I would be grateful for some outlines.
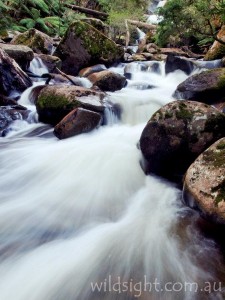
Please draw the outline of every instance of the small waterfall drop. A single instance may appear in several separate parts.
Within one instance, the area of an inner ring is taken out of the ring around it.
[[[48,73],[48,69],[45,65],[41,59],[42,58],[36,57],[31,61],[30,66],[28,70],[32,73],[36,75],[39,75],[40,76],[46,73]]]

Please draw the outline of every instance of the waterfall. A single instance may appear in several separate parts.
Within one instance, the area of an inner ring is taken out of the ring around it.
[[[1,139],[0,162],[0,290],[0,300],[110,300],[157,299],[174,300],[223,299],[220,290],[208,294],[205,290],[208,284],[216,283],[217,289],[220,282],[224,285],[224,267],[220,252],[212,239],[205,237],[198,226],[199,222],[204,223],[196,212],[184,206],[181,201],[181,191],[170,183],[153,176],[146,176],[140,166],[141,154],[137,144],[144,126],[153,113],[163,105],[173,100],[172,94],[176,86],[188,76],[179,71],[165,75],[164,64],[159,64],[159,72],[155,72],[151,64],[142,68],[134,66],[130,69],[131,77],[126,88],[114,93],[108,93],[109,102],[121,107],[121,120],[113,119],[109,112],[106,117],[110,124],[92,132],[60,141],[52,133],[53,129],[46,125],[37,122],[30,122],[24,127],[24,121],[18,121],[16,131]],[[29,101],[31,88],[22,94],[19,102],[35,112],[35,106]],[[119,65],[118,72],[124,71],[125,65]]]
[[[41,59],[42,58],[36,57],[31,61],[30,66],[28,70],[32,73],[36,75],[42,76],[40,75],[47,73],[48,73],[48,69],[47,68]]]

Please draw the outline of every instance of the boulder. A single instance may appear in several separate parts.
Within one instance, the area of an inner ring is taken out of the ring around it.
[[[14,121],[16,120],[20,120],[27,119],[28,115],[29,115],[29,111],[24,108],[19,109],[14,107],[5,106],[1,106],[0,109],[0,136],[4,136],[7,134],[9,125]]]
[[[142,54],[144,53],[137,53],[139,54],[134,54],[130,56],[127,60],[129,63],[129,61],[133,62],[138,61],[147,61],[147,58]],[[151,55],[150,53],[151,58],[153,57],[152,53]]]
[[[121,90],[127,83],[126,77],[114,72],[107,70],[99,72],[95,73],[94,73],[88,76],[88,79],[92,82],[94,86],[96,86],[101,89],[99,90],[105,91],[109,91],[113,92],[117,90]]]
[[[202,215],[218,223],[225,224],[225,138],[222,138],[211,146],[200,155],[189,168],[186,174],[184,184],[183,194],[183,198],[187,205],[197,209],[202,213]]]
[[[96,18],[84,18],[81,20],[89,24],[102,33],[107,36],[109,36],[110,32],[110,27],[101,20]]]
[[[6,52],[2,49],[0,47],[0,90],[2,94],[8,96],[12,91],[16,91],[21,92],[32,85],[32,83],[30,79],[27,75],[19,66],[14,59],[10,58]]]
[[[4,44],[0,44],[0,48],[4,50],[8,55],[16,61],[23,70],[27,70],[29,68],[30,64],[34,57],[34,54],[31,48],[27,47],[28,46],[18,45]]]
[[[101,63],[109,65],[115,62],[119,61],[123,58],[124,52],[123,48],[117,46],[114,42],[92,26],[87,23],[80,21],[76,21],[70,25],[59,45],[54,53],[54,55],[58,56],[62,61],[62,70],[67,74],[73,75],[77,75],[80,70],[88,66],[96,64]]]
[[[98,113],[88,110],[80,108],[77,108],[72,111],[67,115],[56,125],[54,129],[54,133],[59,139],[63,139],[71,137],[82,133],[86,133],[91,131],[96,128],[99,127],[102,122],[102,115]]]
[[[92,66],[85,68],[84,67],[81,71],[80,69],[79,76],[83,77],[87,77],[93,73],[95,73],[106,70],[106,69],[105,65],[101,64],[97,64],[97,65]]]
[[[225,135],[225,114],[210,106],[199,102],[177,100],[164,106],[153,115],[147,124],[142,133],[140,140],[140,148],[144,156],[146,165],[145,168],[147,173],[153,173],[174,180],[179,180],[180,178],[195,159],[200,154],[213,143]]]
[[[148,43],[145,48],[144,50],[145,50],[150,53],[152,54],[156,54],[160,52],[160,50],[158,46],[156,44],[152,43]]]
[[[102,113],[104,112],[104,106],[102,101],[105,96],[104,92],[99,92],[94,90],[76,86],[55,85],[53,86],[47,86],[41,90],[41,91],[36,102],[37,111],[39,116],[39,121],[50,124],[55,125],[61,121],[67,114],[76,108],[80,107],[86,109],[97,112]]]
[[[225,57],[225,45],[224,45],[217,41],[214,41],[214,42],[212,46],[206,54],[204,58],[204,60],[215,60],[223,57],[224,55]],[[222,26],[222,27],[219,32],[217,36],[217,38],[225,42],[225,26]]]
[[[225,98],[225,68],[219,68],[215,69],[204,71],[199,74],[193,75],[188,78],[183,82],[179,84],[174,94],[174,97],[189,100],[194,100],[206,103],[211,104],[218,102]]]
[[[35,54],[35,57],[37,57],[41,59],[44,64],[47,68],[50,74],[51,73],[56,73],[56,68],[61,69],[62,62],[61,59],[55,56],[44,54]]]
[[[173,54],[171,55],[177,56],[181,56],[188,57],[188,54],[186,52],[179,48],[160,48],[160,50],[161,54],[168,55]]]
[[[24,45],[30,47],[35,53],[42,54],[51,54],[52,52],[54,42],[53,42],[52,38],[45,34],[33,28],[27,31],[16,36],[15,36],[11,42],[11,44],[20,45]]]
[[[184,57],[175,56],[171,54],[170,53],[167,57],[165,66],[165,70],[166,74],[173,72],[177,70],[181,70],[182,71],[188,75],[190,75],[193,70],[195,69],[195,65],[193,61]]]
[[[142,52],[144,53],[135,54],[131,55],[130,56],[126,58],[126,61],[130,62],[135,61],[133,62],[138,61],[145,61],[149,60],[154,61],[165,61],[167,57],[166,55],[159,53],[154,54],[146,52]]]

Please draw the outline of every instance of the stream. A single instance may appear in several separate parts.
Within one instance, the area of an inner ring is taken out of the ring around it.
[[[188,77],[183,72],[178,71],[165,75],[165,63],[159,63],[156,71],[151,64],[143,72],[141,63],[131,63],[129,70],[131,77],[126,88],[107,95],[110,101],[121,106],[121,121],[110,110],[106,110],[107,125],[89,133],[80,135],[64,140],[58,140],[53,134],[53,128],[38,122],[35,106],[29,100],[32,87],[21,95],[19,103],[28,107],[32,111],[28,121],[17,120],[12,124],[9,132],[0,142],[0,300],[127,300],[140,299],[144,300],[219,299],[223,299],[225,279],[224,269],[224,259],[219,244],[204,232],[207,222],[201,219],[198,213],[186,207],[182,202],[182,191],[171,183],[157,177],[145,175],[141,167],[141,153],[137,146],[142,130],[153,113],[162,106],[173,100],[172,95],[178,84]],[[36,62],[32,64],[33,72],[38,73],[43,66]],[[122,64],[111,70],[123,74],[126,65]],[[34,85],[43,84],[37,81]]]

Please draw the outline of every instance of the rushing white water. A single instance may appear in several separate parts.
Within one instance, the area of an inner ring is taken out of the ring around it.
[[[161,106],[172,100],[172,93],[178,84],[187,77],[184,73],[178,72],[168,75],[150,72],[134,71],[127,87],[120,91],[109,94],[109,100],[120,105],[122,110],[122,121],[101,128],[92,132],[60,141],[52,135],[52,129],[42,124],[21,122],[21,128],[0,140],[0,201],[0,300],[91,300],[104,299],[108,300],[133,299],[222,299],[221,292],[215,291],[209,295],[199,290],[205,288],[205,284],[222,281],[219,268],[222,263],[219,252],[213,241],[202,236],[196,226],[198,215],[182,205],[180,191],[169,183],[152,176],[145,176],[140,166],[141,153],[136,146],[143,128],[153,112]],[[21,103],[28,106],[29,90],[21,96]],[[195,283],[193,290],[184,283]],[[155,87],[143,89],[147,83]],[[125,67],[120,65],[119,72]]]
[[[41,75],[43,74],[48,73],[48,69],[47,68],[43,62],[39,57],[35,57],[31,62],[30,64],[29,71],[36,75],[42,76]]]

